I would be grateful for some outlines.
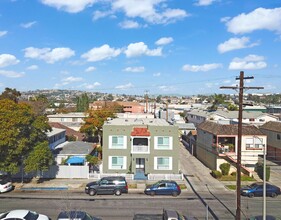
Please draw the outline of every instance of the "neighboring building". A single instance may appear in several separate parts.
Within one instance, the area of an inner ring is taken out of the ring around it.
[[[50,149],[53,150],[60,144],[64,143],[66,140],[66,131],[65,129],[53,128],[52,127],[52,131],[48,132],[47,133],[48,140]]]
[[[118,105],[123,106],[123,110],[124,112],[133,113],[144,113],[144,106],[137,102],[129,102],[113,101],[115,102],[109,101],[96,101],[92,103],[90,103],[89,108],[95,110],[108,107],[113,107],[114,105]]]
[[[49,122],[57,122],[63,124],[63,125],[68,127],[76,131],[79,131],[81,126],[84,122],[84,118],[86,118],[86,114],[81,112],[72,112],[74,113],[61,114],[47,115]]]
[[[155,116],[151,113],[132,113],[127,112],[123,113],[116,113],[117,118],[129,119],[128,118],[134,119],[139,118],[137,119],[148,118],[153,119],[154,117]]]
[[[238,125],[225,125],[207,121],[200,124],[197,128],[197,133],[196,154],[199,160],[201,161],[212,170],[220,170],[219,168],[220,164],[227,162],[235,164],[237,159],[238,141]],[[267,138],[258,128],[254,126],[249,125],[247,126],[243,126],[242,130],[241,149],[241,163],[244,168],[253,171],[256,163],[258,162],[258,156],[263,154],[263,150],[266,150],[266,144]]]
[[[267,112],[267,108],[264,106],[247,105],[243,107],[244,112],[245,111],[252,112],[261,112],[265,113]]]
[[[74,164],[84,165],[86,161],[85,157],[89,154],[93,154],[93,152],[95,148],[93,143],[84,142],[80,141],[76,141],[72,142],[68,142],[64,144],[62,148],[57,148],[54,152],[54,153],[56,156],[56,160],[57,164],[61,165],[63,161],[66,161],[67,164],[71,165]],[[67,163],[67,160],[73,158],[75,159],[70,160],[69,163]]]
[[[140,174],[178,174],[179,170],[178,164],[179,156],[179,148],[178,127],[171,125],[163,119],[122,119],[116,118],[116,119],[105,121],[103,128],[103,173],[132,173],[137,175]]]
[[[281,161],[281,121],[275,122],[271,121],[273,122],[268,122],[261,126],[260,129],[263,133],[267,135],[267,157],[271,158],[278,161]]]
[[[238,111],[219,110],[208,112],[210,111],[196,110],[192,110],[194,111],[187,112],[187,118],[188,122],[192,123],[196,126],[205,121],[211,121],[216,122],[222,124],[237,124],[238,122]],[[259,126],[269,121],[278,121],[278,117],[266,113],[255,111],[251,112],[245,111],[243,111],[243,116],[242,123],[245,124],[249,124]]]
[[[49,125],[53,128],[65,129],[66,133],[65,132],[66,136],[66,140],[69,140],[69,138],[75,138],[75,141],[82,141],[84,140],[84,136],[83,134],[68,127],[57,122],[49,122]]]

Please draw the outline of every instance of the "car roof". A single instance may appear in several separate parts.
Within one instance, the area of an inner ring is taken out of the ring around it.
[[[58,216],[58,219],[83,219],[85,217],[86,213],[87,212],[81,211],[62,211],[64,212],[60,212]]]
[[[8,213],[6,217],[7,218],[22,218],[26,216],[29,212],[29,210],[25,210],[23,209],[21,210],[12,210],[9,212]]]
[[[109,180],[116,179],[120,179],[125,180],[125,177],[121,176],[107,176],[109,177],[104,177],[101,179],[111,179]]]

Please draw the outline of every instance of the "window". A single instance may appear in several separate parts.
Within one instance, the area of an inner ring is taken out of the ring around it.
[[[172,170],[172,157],[155,157],[154,160],[154,169],[157,170]]]
[[[126,149],[127,147],[127,142],[126,144],[127,138],[126,136],[109,136],[109,148],[112,149]]]
[[[280,134],[277,134],[277,140],[280,140]]]
[[[171,150],[172,148],[172,137],[162,137],[158,136],[160,137],[155,137],[155,149],[164,150]]]
[[[72,118],[72,122],[78,122],[78,118]]]
[[[258,148],[263,148],[263,139],[259,138],[255,138],[257,137],[253,138],[246,138],[246,149],[255,148],[255,149]]]
[[[110,156],[109,159],[109,169],[126,169],[126,157],[124,156]]]
[[[250,118],[249,120],[250,122],[254,122],[256,120],[254,118]]]

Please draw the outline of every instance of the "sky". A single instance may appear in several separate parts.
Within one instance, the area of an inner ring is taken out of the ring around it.
[[[224,93],[237,93],[235,90],[221,90],[220,86],[239,86],[238,79],[240,71],[244,71],[245,77],[254,77],[254,79],[244,79],[245,87],[265,87],[261,90],[248,90],[247,93],[280,93],[281,83],[281,0],[275,0],[89,0],[0,0],[0,91],[4,91],[6,87],[24,91],[43,89],[66,89],[118,94],[142,95],[140,94],[163,95],[175,94],[185,95]]]

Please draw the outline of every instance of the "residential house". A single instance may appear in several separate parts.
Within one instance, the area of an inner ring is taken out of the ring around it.
[[[137,175],[152,174],[178,174],[179,170],[178,164],[179,154],[179,148],[178,127],[170,124],[162,119],[150,119],[146,118],[138,119],[130,119],[132,118],[124,119],[116,118],[105,122],[103,126],[103,173],[132,173]]]
[[[219,110],[215,111],[191,110],[193,111],[187,112],[186,118],[187,117],[188,122],[193,123],[194,123],[196,127],[198,125],[203,122],[208,120],[211,121],[217,122],[221,124],[237,124],[238,122],[238,111]],[[259,126],[269,121],[277,121],[278,117],[275,116],[270,114],[264,113],[260,111],[252,111],[254,112],[243,111],[243,116],[242,123],[245,124],[249,124]]]
[[[92,143],[85,142],[79,141],[74,141],[72,142],[68,142],[61,147],[62,148],[57,148],[54,152],[57,164],[64,164],[64,162],[69,165],[76,165],[74,164],[84,165],[86,162],[86,155],[91,154],[93,154],[95,147],[96,146]]]
[[[66,140],[66,134],[65,136],[66,130],[64,129],[56,128],[52,128],[52,131],[48,132],[47,133],[48,140],[50,149],[53,150],[59,145],[65,142]]]
[[[85,113],[79,112],[71,112],[73,113],[59,114],[47,115],[49,122],[58,122],[76,131],[79,131],[81,126],[84,122],[84,118],[86,118],[87,117]]]
[[[196,154],[199,160],[201,161],[212,170],[220,170],[219,168],[220,164],[227,162],[235,165],[237,161],[238,141],[238,125],[227,125],[215,123],[215,122],[206,121],[197,126],[197,133]],[[257,127],[249,125],[242,126],[241,153],[241,163],[245,171],[253,171],[256,163],[258,162],[258,156],[263,155],[263,151],[266,150],[267,139],[266,135],[261,132]]]
[[[277,161],[281,161],[281,122],[279,121],[270,121],[272,122],[268,122],[261,126],[260,129],[263,133],[267,135],[267,157],[271,158]]]
[[[84,140],[84,136],[83,134],[68,127],[58,122],[49,122],[49,125],[53,128],[65,129],[66,140],[68,140],[72,138],[76,140],[74,141],[82,141]]]

